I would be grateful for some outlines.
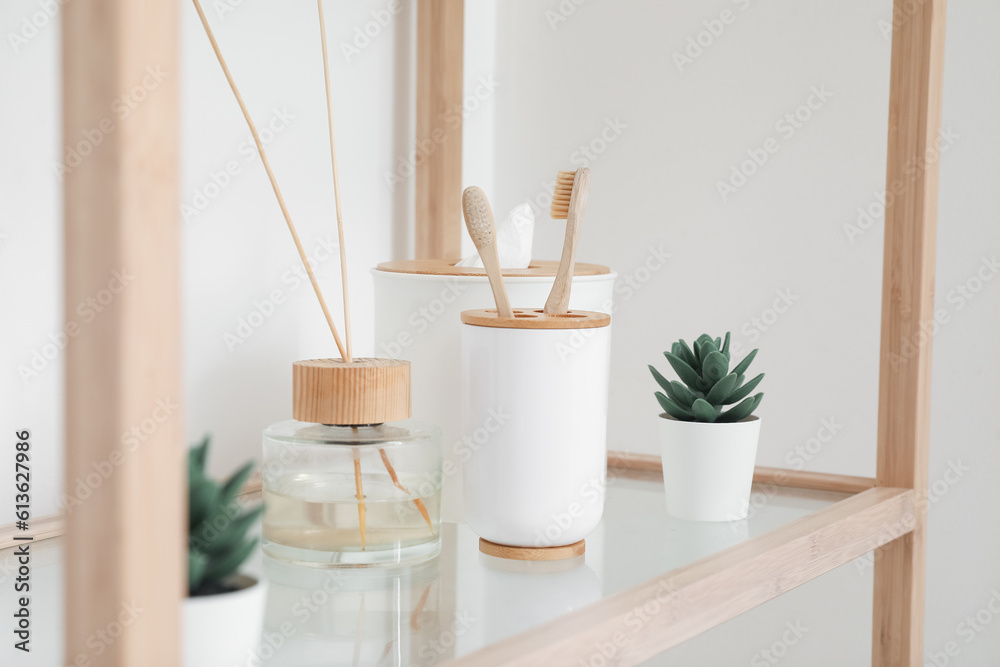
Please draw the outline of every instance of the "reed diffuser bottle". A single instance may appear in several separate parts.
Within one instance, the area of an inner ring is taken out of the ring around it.
[[[293,366],[293,419],[273,424],[263,433],[264,552],[273,558],[305,565],[359,567],[418,562],[436,556],[440,550],[440,505],[443,455],[439,428],[410,419],[410,362],[384,359],[355,359],[348,363],[336,358],[295,362]]]

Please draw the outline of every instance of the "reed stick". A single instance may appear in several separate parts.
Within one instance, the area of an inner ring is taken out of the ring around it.
[[[350,357],[341,339],[321,291],[319,285],[291,218],[276,180],[257,130],[239,90],[222,54],[199,0],[192,0],[212,47],[248,125],[281,210],[294,242],[334,338],[342,359],[350,362]]]
[[[338,233],[342,282],[345,336],[347,356],[344,360],[350,364],[352,355],[351,342],[351,326],[345,239],[343,227],[338,165],[336,157],[335,138],[332,101],[332,88],[331,84],[324,13],[322,0],[317,0],[319,19],[324,72],[331,157]]]
[[[356,447],[354,450],[354,467],[356,486],[356,497],[358,501],[358,509],[361,538],[362,551],[366,550],[366,524],[365,520],[366,512],[363,493],[359,453]]]
[[[403,486],[399,480],[396,472],[390,461],[386,452],[383,448],[379,450],[383,462],[395,486],[409,496],[410,492]],[[430,528],[433,536],[434,529],[426,507],[421,498],[417,497],[412,500]]]

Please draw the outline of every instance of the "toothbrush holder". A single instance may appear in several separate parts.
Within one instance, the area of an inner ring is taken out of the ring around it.
[[[481,538],[480,550],[491,555],[524,560],[549,560],[576,556],[583,552],[583,538],[595,528],[604,511],[606,467],[606,434],[611,317],[603,313],[579,310],[550,316],[540,309],[514,309],[514,318],[499,317],[494,309],[462,311],[462,440],[458,445],[463,463],[465,520]]]

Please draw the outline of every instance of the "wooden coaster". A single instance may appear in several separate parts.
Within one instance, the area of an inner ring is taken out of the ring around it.
[[[581,540],[575,543],[566,546],[548,547],[518,547],[502,545],[480,538],[479,543],[479,548],[482,553],[490,556],[512,560],[533,561],[551,561],[569,559],[582,555],[585,551],[585,540]]]

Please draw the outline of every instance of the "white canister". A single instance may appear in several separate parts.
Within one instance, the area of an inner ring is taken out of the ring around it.
[[[412,404],[414,414],[442,428],[444,447],[444,484],[442,492],[442,519],[453,522],[462,520],[461,423],[460,364],[461,330],[460,313],[465,310],[491,307],[494,301],[485,272],[480,268],[454,266],[454,260],[409,260],[383,263],[373,270],[375,317],[375,356],[411,360]],[[571,309],[611,312],[614,285],[617,275],[605,266],[576,262],[570,304]],[[504,280],[512,304],[545,303],[559,262],[534,260],[527,269],[504,269]]]
[[[594,529],[603,514],[605,492],[607,403],[610,348],[610,315],[575,310],[566,315],[549,316],[536,309],[515,310],[515,318],[503,318],[487,310],[462,312],[462,405],[465,521],[484,539],[502,545],[521,547],[550,547],[570,545],[582,539]]]

